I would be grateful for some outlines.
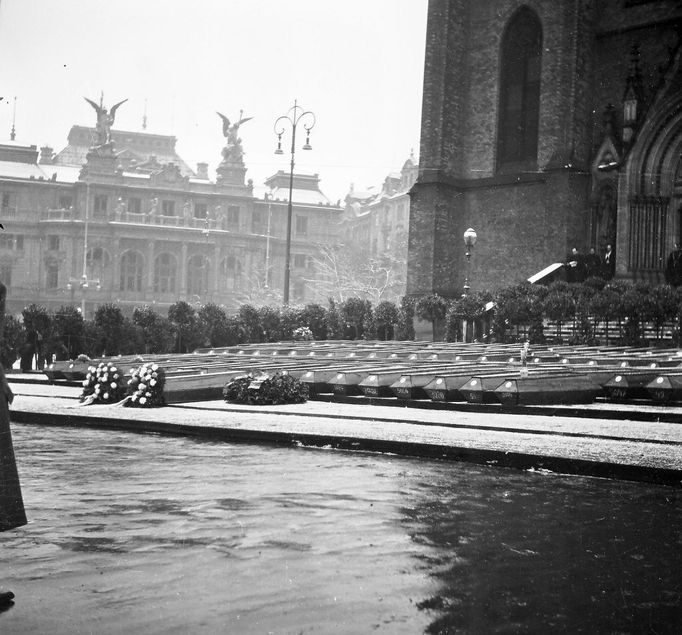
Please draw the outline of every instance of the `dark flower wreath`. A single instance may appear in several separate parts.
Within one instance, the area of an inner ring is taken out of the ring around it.
[[[270,404],[303,403],[308,399],[308,386],[287,374],[277,372],[273,375],[248,373],[235,378],[226,384],[223,391],[225,401],[235,403],[258,404]]]

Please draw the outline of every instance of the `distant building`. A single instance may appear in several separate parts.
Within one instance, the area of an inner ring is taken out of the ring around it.
[[[194,171],[177,155],[173,136],[112,130],[113,149],[94,147],[95,129],[74,125],[69,134],[67,147],[55,154],[52,148],[8,142],[0,144],[0,220],[6,229],[0,232],[0,278],[8,288],[8,311],[18,313],[28,303],[38,303],[54,310],[67,303],[83,307],[88,315],[101,303],[116,303],[128,314],[137,306],[150,305],[164,313],[171,304],[181,299],[193,304],[213,302],[234,311],[241,303],[281,302],[285,253],[289,175],[279,171],[260,189],[245,179],[246,168],[240,159],[224,153],[215,180],[209,179],[207,163],[199,163]],[[342,208],[331,203],[319,189],[318,175],[295,175],[293,197],[291,303],[304,303],[314,296],[315,274],[304,264],[320,244],[337,243]]]
[[[395,299],[403,295],[405,291],[405,270],[407,255],[407,234],[409,226],[410,208],[409,192],[417,178],[419,168],[412,154],[404,163],[400,172],[388,174],[380,188],[370,187],[365,190],[359,190],[352,186],[345,199],[342,232],[342,241],[367,258],[384,258],[403,270],[399,274],[400,282],[391,295]]]
[[[608,243],[614,247],[617,278],[662,283],[665,260],[674,243],[682,241],[682,4],[676,0],[487,0],[478,3],[461,0],[429,0],[428,11],[419,178],[412,190],[409,241],[408,292],[416,295],[435,292],[448,296],[460,296],[466,273],[464,231],[471,226],[479,233],[471,261],[471,289],[494,288],[522,281],[551,264],[564,261],[572,246],[585,253],[593,246],[602,256]]]

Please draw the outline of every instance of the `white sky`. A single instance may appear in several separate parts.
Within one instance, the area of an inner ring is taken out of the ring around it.
[[[333,200],[344,197],[352,181],[359,188],[380,184],[389,172],[399,170],[413,147],[418,157],[427,0],[0,0],[0,96],[0,139],[8,139],[12,123],[13,97],[17,97],[16,123],[17,141],[63,149],[71,124],[94,125],[94,112],[82,97],[98,101],[103,90],[105,106],[130,98],[117,112],[115,128],[140,131],[146,98],[148,119],[147,132],[176,135],[178,152],[193,169],[198,161],[208,161],[211,171],[218,165],[224,141],[217,109],[234,122],[240,111],[255,118],[240,129],[248,175],[258,185],[279,169],[289,171],[289,155],[275,156],[274,120],[292,106],[295,99],[318,116],[311,136],[312,153],[297,149],[295,171],[320,173],[322,190]]]

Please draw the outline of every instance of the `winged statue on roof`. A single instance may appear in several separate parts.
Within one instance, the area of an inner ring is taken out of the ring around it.
[[[111,143],[111,129],[114,123],[117,109],[129,99],[125,99],[117,103],[108,110],[103,104],[103,95],[102,93],[99,104],[87,98],[83,98],[95,109],[97,116],[96,130],[97,136],[97,146],[103,146]]]
[[[241,143],[238,132],[241,125],[252,119],[252,117],[243,117],[243,109],[239,115],[239,119],[233,123],[223,114],[216,111],[222,121],[222,126],[223,134],[227,141],[226,146],[223,150],[223,157],[229,161],[241,161],[243,154]]]

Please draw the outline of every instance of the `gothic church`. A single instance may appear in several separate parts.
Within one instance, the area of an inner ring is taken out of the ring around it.
[[[414,295],[436,292],[449,297],[460,296],[468,272],[472,290],[491,289],[525,280],[548,265],[565,260],[567,252],[574,246],[584,253],[592,246],[602,255],[608,243],[614,246],[617,278],[661,283],[667,254],[682,237],[682,3],[672,0],[429,0],[428,11],[419,177],[411,192],[407,292]],[[472,226],[479,235],[467,270],[463,233]]]

